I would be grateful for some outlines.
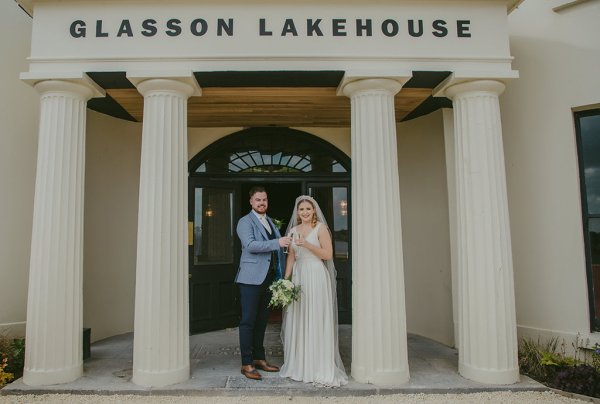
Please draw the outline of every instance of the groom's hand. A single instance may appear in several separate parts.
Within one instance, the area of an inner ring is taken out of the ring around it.
[[[278,239],[280,247],[287,247],[290,245],[291,241],[291,237],[282,237]]]

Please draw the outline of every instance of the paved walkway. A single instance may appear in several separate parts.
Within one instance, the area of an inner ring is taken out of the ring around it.
[[[379,388],[375,386],[356,382],[350,378],[348,385],[340,388],[328,389],[279,377],[278,373],[262,373],[264,378],[261,382],[247,379],[239,373],[240,365],[237,328],[191,336],[191,377],[188,381],[175,385],[153,389],[137,386],[131,382],[132,369],[133,333],[116,336],[94,343],[91,348],[91,358],[84,362],[84,376],[71,383],[42,387],[32,387],[25,385],[19,380],[0,390],[0,395],[59,393],[112,395],[110,394],[212,396],[256,395],[263,396],[362,396],[416,393],[469,393],[499,391],[544,391],[545,387],[525,376],[516,384],[506,386],[481,384],[462,378],[457,371],[458,355],[456,350],[423,337],[408,335],[410,382],[398,388]],[[278,324],[270,324],[265,339],[268,359],[275,364],[282,364],[283,356]],[[351,326],[341,325],[340,330],[340,349],[342,358],[349,374],[351,359]]]

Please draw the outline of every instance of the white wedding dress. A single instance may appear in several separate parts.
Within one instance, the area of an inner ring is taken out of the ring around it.
[[[337,330],[337,309],[334,283],[336,277],[327,271],[334,271],[326,267],[322,261],[307,249],[293,245],[296,258],[292,274],[292,282],[300,287],[300,298],[285,309],[283,314],[282,335],[284,354],[284,362],[280,371],[280,376],[303,382],[311,382],[317,385],[336,387],[347,384],[347,377],[339,353]],[[320,246],[317,235],[321,223],[318,223],[306,237],[304,242]]]

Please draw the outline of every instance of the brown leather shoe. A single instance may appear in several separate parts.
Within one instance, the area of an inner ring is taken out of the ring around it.
[[[270,364],[265,361],[267,360],[255,360],[254,362],[254,366],[258,369],[268,372],[277,372],[280,370],[279,367]]]
[[[251,367],[250,366],[247,370],[243,365],[241,369],[241,374],[243,374],[246,378],[254,380],[262,380],[262,376],[260,374],[255,368]]]

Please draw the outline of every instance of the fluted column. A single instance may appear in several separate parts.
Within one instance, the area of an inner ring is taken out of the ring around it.
[[[47,80],[34,85],[41,95],[38,149],[28,295],[24,383],[35,386],[70,382],[81,376],[83,368],[82,349],[82,316],[83,219],[86,105],[94,91],[86,85],[56,80]]]
[[[144,109],[139,200],[134,339],[133,382],[142,386],[157,387],[181,382],[189,379],[188,269],[187,230],[187,100],[194,90],[190,85],[175,80],[159,79],[150,79],[137,84],[138,91],[144,96]]]
[[[482,80],[453,85],[446,90],[446,94],[453,100],[455,128],[455,161],[457,217],[458,281],[459,372],[463,377],[483,383],[510,384],[519,381],[512,258],[500,111],[498,98],[505,86],[498,81]]]
[[[407,352],[406,319],[400,202],[394,96],[401,88],[401,83],[390,79],[363,79],[346,84],[342,92],[351,98],[352,189],[353,303],[352,377],[359,382],[368,383],[384,386],[395,386],[407,382],[409,378]]]

